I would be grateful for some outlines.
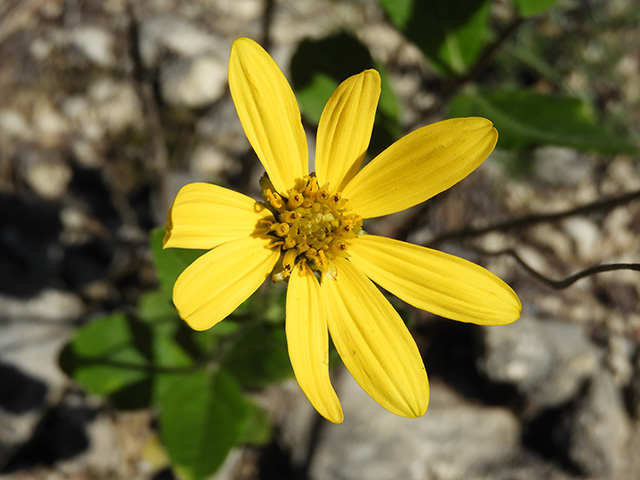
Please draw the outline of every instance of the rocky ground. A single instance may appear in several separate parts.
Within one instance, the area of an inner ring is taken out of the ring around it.
[[[118,412],[102,399],[88,396],[58,369],[58,353],[77,327],[96,314],[135,304],[141,292],[157,284],[146,239],[150,228],[163,224],[170,200],[181,185],[194,180],[223,182],[255,195],[260,169],[237,120],[226,84],[226,64],[231,43],[238,36],[250,36],[266,44],[284,71],[299,40],[345,29],[355,33],[390,70],[390,78],[403,106],[402,124],[408,129],[443,117],[437,89],[424,80],[435,77],[416,51],[389,27],[375,1],[259,0],[144,0],[128,3],[124,0],[5,0],[0,7],[0,479],[173,479],[155,431],[152,412]],[[369,230],[454,252],[488,267],[512,285],[524,303],[523,318],[509,327],[481,327],[459,324],[414,311],[413,331],[430,374],[432,397],[428,415],[417,421],[392,416],[367,397],[344,370],[337,369],[335,383],[345,411],[345,423],[335,427],[320,420],[292,381],[270,388],[259,396],[276,423],[276,439],[266,447],[235,450],[218,478],[226,479],[296,479],[549,480],[638,479],[640,462],[640,273],[626,270],[593,275],[565,288],[552,282],[597,264],[640,261],[640,163],[627,156],[605,157],[549,147],[527,153],[530,168],[513,176],[510,154],[496,152],[476,173],[429,203],[369,225]],[[564,61],[564,79],[569,88],[593,99],[615,126],[626,125],[637,144],[640,137],[640,36],[636,28],[614,28],[616,19],[633,11],[633,1],[562,2],[568,10],[533,21],[532,32],[579,44]],[[590,40],[582,45],[575,32],[585,33]]]

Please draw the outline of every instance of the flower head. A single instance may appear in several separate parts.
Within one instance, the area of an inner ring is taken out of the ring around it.
[[[163,247],[211,249],[184,270],[174,286],[173,299],[180,315],[193,329],[206,330],[225,318],[268,278],[288,281],[286,305],[286,334],[290,358],[298,383],[314,407],[327,419],[338,424],[343,418],[339,400],[330,383],[328,365],[328,337],[329,333],[344,363],[361,387],[385,408],[399,415],[415,418],[426,413],[429,391],[426,372],[417,346],[400,317],[373,282],[414,306],[454,320],[489,325],[506,324],[517,320],[522,306],[512,289],[490,272],[461,258],[407,243],[362,232],[362,220],[397,212],[427,200],[467,176],[493,151],[498,136],[490,121],[482,118],[451,119],[423,127],[401,138],[360,170],[370,140],[380,89],[379,73],[369,69],[344,81],[327,102],[318,127],[314,173],[309,173],[307,144],[296,99],[286,79],[271,57],[256,42],[242,37],[233,43],[229,65],[229,82],[232,96],[245,133],[267,173],[261,181],[262,203],[234,191],[206,183],[188,184],[180,190],[170,211]]]

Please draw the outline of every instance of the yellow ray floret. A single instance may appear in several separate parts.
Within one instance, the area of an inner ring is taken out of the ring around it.
[[[207,329],[226,317],[270,276],[274,282],[287,281],[286,332],[290,361],[301,389],[319,413],[336,424],[342,421],[343,413],[329,376],[328,354],[329,334],[348,370],[367,393],[389,411],[409,418],[424,415],[429,401],[429,385],[421,355],[403,321],[373,282],[414,306],[454,320],[487,325],[500,325],[516,321],[522,308],[517,296],[509,286],[484,268],[451,255],[399,241],[363,233],[362,219],[389,214],[414,206],[449,188],[476,169],[495,147],[498,136],[490,121],[482,118],[450,119],[418,129],[393,144],[360,170],[370,139],[380,92],[380,76],[371,69],[346,79],[330,98],[322,114],[318,130],[315,173],[308,172],[306,139],[295,97],[280,69],[266,52],[254,41],[244,38],[234,43],[229,64],[229,83],[234,102],[246,134],[267,173],[261,180],[262,203],[224,188],[200,183],[185,186],[177,195],[166,225],[165,247],[212,249],[179,275],[172,297],[181,317],[195,330]]]
[[[317,279],[303,262],[295,267],[289,282],[286,304],[286,332],[289,354],[295,375],[301,388],[317,411],[326,418],[334,423],[340,423],[343,419],[343,415],[338,398],[330,383],[328,351],[329,344],[326,314],[326,310]]]
[[[382,287],[415,307],[455,320],[485,325],[504,325],[517,320],[520,315],[521,305],[514,291],[499,278],[487,270],[468,261],[452,255],[403,242],[373,235],[362,235],[350,250],[352,264]]]

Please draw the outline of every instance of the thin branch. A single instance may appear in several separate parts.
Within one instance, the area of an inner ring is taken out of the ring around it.
[[[127,370],[141,371],[154,374],[163,373],[188,373],[198,371],[206,368],[207,363],[199,362],[194,363],[193,365],[176,367],[164,366],[151,363],[142,364],[101,358],[78,357],[78,361],[84,366],[94,365],[112,367]]]
[[[263,18],[262,25],[262,37],[261,44],[265,50],[269,51],[271,46],[271,34],[273,22],[273,18],[275,7],[275,0],[265,0],[265,5]]]
[[[606,198],[587,204],[570,209],[554,213],[538,214],[534,214],[508,220],[483,227],[476,228],[470,227],[450,232],[446,232],[437,236],[428,242],[428,246],[434,246],[445,241],[462,239],[472,237],[478,237],[490,232],[499,231],[506,231],[518,229],[540,223],[559,221],[568,217],[588,214],[600,210],[609,210],[640,198],[640,190],[636,190],[620,196]]]
[[[169,204],[166,182],[166,175],[168,166],[168,149],[164,135],[158,99],[152,83],[147,80],[149,76],[145,70],[139,48],[140,34],[132,0],[127,3],[129,18],[128,40],[129,54],[133,64],[132,80],[138,95],[142,102],[143,106],[146,130],[151,140],[151,154],[148,158],[146,167],[153,180],[159,208],[153,209],[160,215],[165,215],[158,213],[165,211]],[[163,224],[165,217],[157,219],[159,224]]]
[[[518,15],[503,29],[495,40],[485,48],[476,60],[474,64],[468,69],[466,73],[454,81],[454,90],[458,90],[463,85],[472,80],[493,56],[522,24],[524,22],[524,18]]]
[[[515,259],[520,266],[532,276],[541,282],[550,287],[557,290],[565,289],[580,280],[589,276],[605,272],[624,270],[640,271],[640,263],[619,263],[596,265],[577,272],[561,280],[555,280],[547,277],[528,265],[514,249],[507,249],[496,251],[487,251],[473,247],[473,249],[482,254],[491,256],[508,255]]]

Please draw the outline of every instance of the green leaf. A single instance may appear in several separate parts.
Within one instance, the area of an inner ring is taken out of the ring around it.
[[[233,334],[240,328],[238,324],[230,318],[228,318],[209,329],[202,331],[194,331],[189,328],[189,334],[191,339],[201,355],[209,356],[216,349],[225,338]]]
[[[222,365],[231,373],[245,386],[252,388],[260,388],[272,383],[291,377],[293,373],[288,354],[284,329],[280,327],[272,327],[265,325],[256,325],[246,329],[222,359]]]
[[[116,407],[123,409],[135,409],[148,407],[156,402],[157,397],[161,395],[169,378],[182,373],[185,368],[193,365],[193,360],[172,337],[175,328],[167,329],[165,324],[147,324],[128,318],[122,313],[116,313],[93,321],[77,331],[73,340],[63,350],[60,357],[60,365],[66,373],[91,393],[108,396]]]
[[[518,44],[510,44],[505,46],[503,50],[516,61],[522,64],[518,67],[526,66],[536,74],[551,82],[558,87],[562,87],[565,83],[563,75],[555,66],[549,63],[545,57],[545,51],[540,51],[540,45]]]
[[[528,17],[537,15],[552,7],[558,0],[511,0],[518,10],[519,14],[524,17]]]
[[[298,91],[297,97],[300,103],[304,116],[315,125],[318,125],[323,110],[326,102],[340,83],[321,71],[312,76],[309,83]]]
[[[317,40],[306,39],[301,42],[291,61],[291,74],[292,84],[301,106],[302,114],[310,121],[317,125],[326,102],[338,85],[347,78],[373,66],[372,58],[367,48],[355,37],[346,33],[341,33]]]
[[[451,101],[449,115],[450,117],[480,116],[485,117],[492,121],[499,133],[498,147],[510,150],[523,150],[542,145],[554,145],[607,154],[616,154],[621,153],[638,154],[639,149],[623,137],[598,124],[591,106],[581,99],[560,95],[551,95],[528,90],[515,90],[513,91],[469,91],[458,96]]]
[[[142,294],[138,302],[138,318],[145,322],[154,323],[160,321],[175,320],[177,318],[177,313],[174,306],[172,305],[169,294],[163,290],[152,290]]]
[[[140,321],[146,324],[156,332],[168,336],[174,335],[181,322],[168,293],[162,290],[145,292],[140,298],[138,302],[137,317]]]
[[[200,371],[183,375],[175,379],[171,388],[167,390],[162,400],[159,422],[162,437],[178,473],[188,480],[199,480],[214,474],[224,461],[228,453],[240,438],[249,415],[249,408],[235,380],[225,372],[220,370],[214,373],[207,371]]]
[[[368,49],[355,37],[346,33],[339,33],[317,40],[304,40],[300,43],[291,63],[291,72],[292,84],[300,104],[302,113],[306,119],[315,125],[319,123],[321,114],[327,101],[338,85],[350,76],[360,73],[366,69],[374,68],[380,73],[382,80],[382,90],[374,127],[369,153],[375,155],[397,138],[400,131],[398,124],[398,101],[387,80],[387,74],[383,66],[374,62]]]
[[[273,325],[278,325],[281,329],[284,325],[286,314],[286,287],[282,284],[274,284],[269,281],[261,294],[251,306],[251,311],[254,317],[261,319]]]
[[[155,334],[152,338],[152,344],[154,360],[154,366],[159,367],[165,367],[170,369],[178,367],[184,367],[191,366],[193,363],[192,359],[173,338],[163,335]]]
[[[184,269],[205,252],[204,250],[198,250],[176,249],[172,248],[166,249],[162,248],[162,240],[164,236],[164,229],[158,228],[153,231],[151,235],[151,246],[154,257],[154,261],[162,288],[168,293],[172,293],[175,282]]]
[[[243,425],[240,437],[238,443],[257,446],[266,444],[270,441],[273,433],[271,423],[267,412],[253,401],[248,401],[247,404],[249,408],[247,418]]]
[[[408,23],[410,19],[414,6],[414,0],[379,0],[385,12],[393,25],[402,30]]]
[[[443,75],[460,75],[467,71],[478,57],[491,34],[488,22],[491,1],[487,0],[404,0],[400,1],[390,0],[381,0],[381,4],[390,20],[404,35],[407,39],[417,45],[438,72]]]
[[[108,395],[144,379],[147,375],[145,368],[149,360],[134,346],[134,339],[126,316],[120,312],[93,321],[77,331],[75,338],[63,351],[60,359],[60,363],[64,371],[91,393],[103,395]]]

